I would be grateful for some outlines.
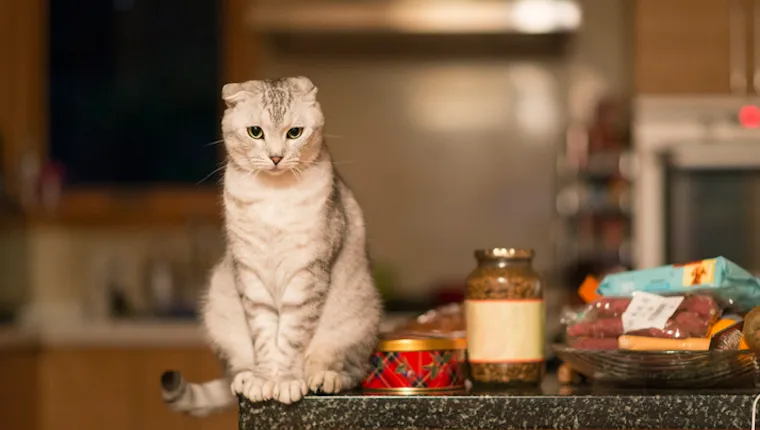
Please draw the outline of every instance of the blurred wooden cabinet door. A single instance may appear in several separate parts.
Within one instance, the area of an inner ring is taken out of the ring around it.
[[[735,25],[739,19],[748,24],[752,14],[746,0],[636,0],[634,11],[634,67],[636,91],[640,94],[727,94],[731,92],[732,55],[742,57],[733,65],[743,77],[747,78],[749,39],[741,31],[748,26]],[[732,23],[735,33],[732,39],[731,27]]]
[[[0,395],[0,428],[18,430],[164,430],[171,429],[194,430],[234,430],[238,428],[237,407],[205,418],[194,418],[173,412],[163,403],[160,393],[160,374],[167,369],[179,370],[189,381],[200,382],[222,376],[220,364],[207,347],[199,346],[156,348],[75,348],[27,349],[0,352],[0,380],[4,382]]]
[[[39,392],[40,428],[46,430],[98,430],[106,428],[110,430],[133,430],[135,426],[135,417],[133,403],[133,396],[130,388],[135,375],[134,352],[128,349],[96,349],[56,348],[42,354],[40,358],[38,388]]]
[[[22,348],[14,350],[0,350],[0,380],[2,384],[0,388],[0,428],[18,430],[39,430],[38,380],[37,367],[39,352],[36,348]]]

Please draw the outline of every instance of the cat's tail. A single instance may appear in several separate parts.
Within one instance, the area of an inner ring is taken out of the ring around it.
[[[161,377],[162,395],[164,402],[174,411],[198,417],[202,417],[225,409],[233,405],[237,399],[231,392],[229,380],[223,379],[218,379],[202,383],[187,383],[179,372],[171,370],[163,373]]]

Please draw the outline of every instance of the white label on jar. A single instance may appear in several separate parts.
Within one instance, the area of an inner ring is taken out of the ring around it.
[[[544,360],[545,328],[545,318],[544,301],[540,299],[525,299],[521,300],[465,300],[465,312],[467,328],[467,341],[468,361],[475,363],[510,363],[539,362]]]
[[[665,327],[669,318],[673,315],[680,305],[684,298],[684,296],[666,297],[644,292],[635,292],[630,303],[622,315],[623,331],[626,333],[633,331],[653,328],[663,330]]]

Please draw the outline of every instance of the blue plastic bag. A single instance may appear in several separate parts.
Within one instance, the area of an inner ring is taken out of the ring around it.
[[[662,295],[683,295],[697,293],[711,295],[724,307],[740,312],[745,312],[760,305],[760,280],[723,256],[684,264],[671,265],[607,275],[598,286],[597,293],[604,296],[630,297],[634,292],[641,291]]]

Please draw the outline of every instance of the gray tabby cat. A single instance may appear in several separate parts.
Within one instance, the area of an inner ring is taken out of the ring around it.
[[[196,384],[186,384],[178,372],[166,372],[162,377],[164,400],[175,410],[199,416],[233,405],[238,393],[255,402],[271,399],[288,404],[300,400],[308,391],[334,393],[357,386],[366,373],[368,360],[377,339],[381,310],[379,295],[373,284],[365,244],[365,226],[361,209],[349,187],[337,175],[322,136],[324,117],[316,98],[317,88],[305,76],[271,81],[251,81],[224,85],[222,95],[227,107],[221,124],[228,157],[224,178],[224,203],[228,246],[225,257],[213,270],[201,316],[210,342],[226,364],[228,379]]]

